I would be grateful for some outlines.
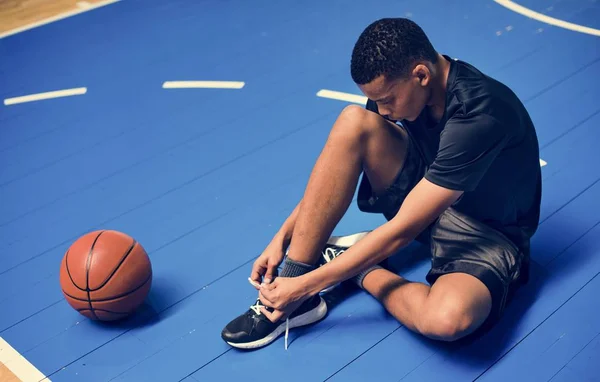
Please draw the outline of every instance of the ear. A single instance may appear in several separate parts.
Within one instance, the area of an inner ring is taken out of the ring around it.
[[[425,87],[429,84],[431,77],[431,73],[430,68],[423,64],[417,64],[413,70],[413,77],[418,81],[421,86]]]

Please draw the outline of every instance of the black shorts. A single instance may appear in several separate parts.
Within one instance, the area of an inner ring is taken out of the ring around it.
[[[441,275],[457,272],[466,273],[476,277],[486,285],[492,295],[492,311],[489,317],[493,322],[501,316],[507,302],[516,287],[527,281],[529,269],[529,248],[518,247],[504,234],[481,222],[450,207],[442,215],[415,239],[420,242],[431,246],[432,266],[425,279],[432,285]],[[365,212],[382,213],[389,221],[395,216],[401,204],[410,191],[423,177],[427,169],[426,163],[414,143],[409,138],[409,142],[404,165],[393,184],[380,194],[374,193],[367,177],[364,172],[359,187],[357,200],[359,209]]]

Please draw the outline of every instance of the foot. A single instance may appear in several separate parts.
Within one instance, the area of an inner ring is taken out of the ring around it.
[[[233,347],[244,349],[253,349],[262,347],[267,345],[275,340],[288,329],[308,325],[316,322],[322,319],[327,313],[327,306],[325,301],[318,295],[311,298],[306,301],[288,317],[289,323],[286,319],[273,323],[259,310],[263,306],[258,298],[255,304],[245,313],[232,320],[223,330],[221,334],[223,340]],[[266,309],[272,311],[271,307]]]
[[[324,248],[318,263],[318,266],[322,266],[330,262],[340,255],[357,242],[366,236],[370,231],[365,231],[350,235],[342,236],[331,236]],[[335,284],[321,291],[321,293],[327,293],[341,284]]]

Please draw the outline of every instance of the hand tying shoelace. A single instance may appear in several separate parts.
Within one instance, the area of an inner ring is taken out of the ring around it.
[[[267,309],[271,310],[271,309],[267,307],[260,302],[260,299],[257,299],[255,304],[251,305],[250,308],[251,309],[258,315],[262,315],[261,308],[261,307],[265,307],[265,309]],[[288,344],[289,326],[289,316],[286,320],[285,342],[285,350],[289,349],[288,348]]]

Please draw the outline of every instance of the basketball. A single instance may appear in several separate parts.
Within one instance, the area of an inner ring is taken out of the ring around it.
[[[152,272],[150,260],[145,250],[140,243],[125,233],[112,230],[100,230],[87,233],[73,242],[64,255],[60,267],[60,283],[63,294],[69,305],[81,314],[93,320],[100,321],[113,321],[125,318],[130,315],[143,303],[149,292],[152,280]]]

